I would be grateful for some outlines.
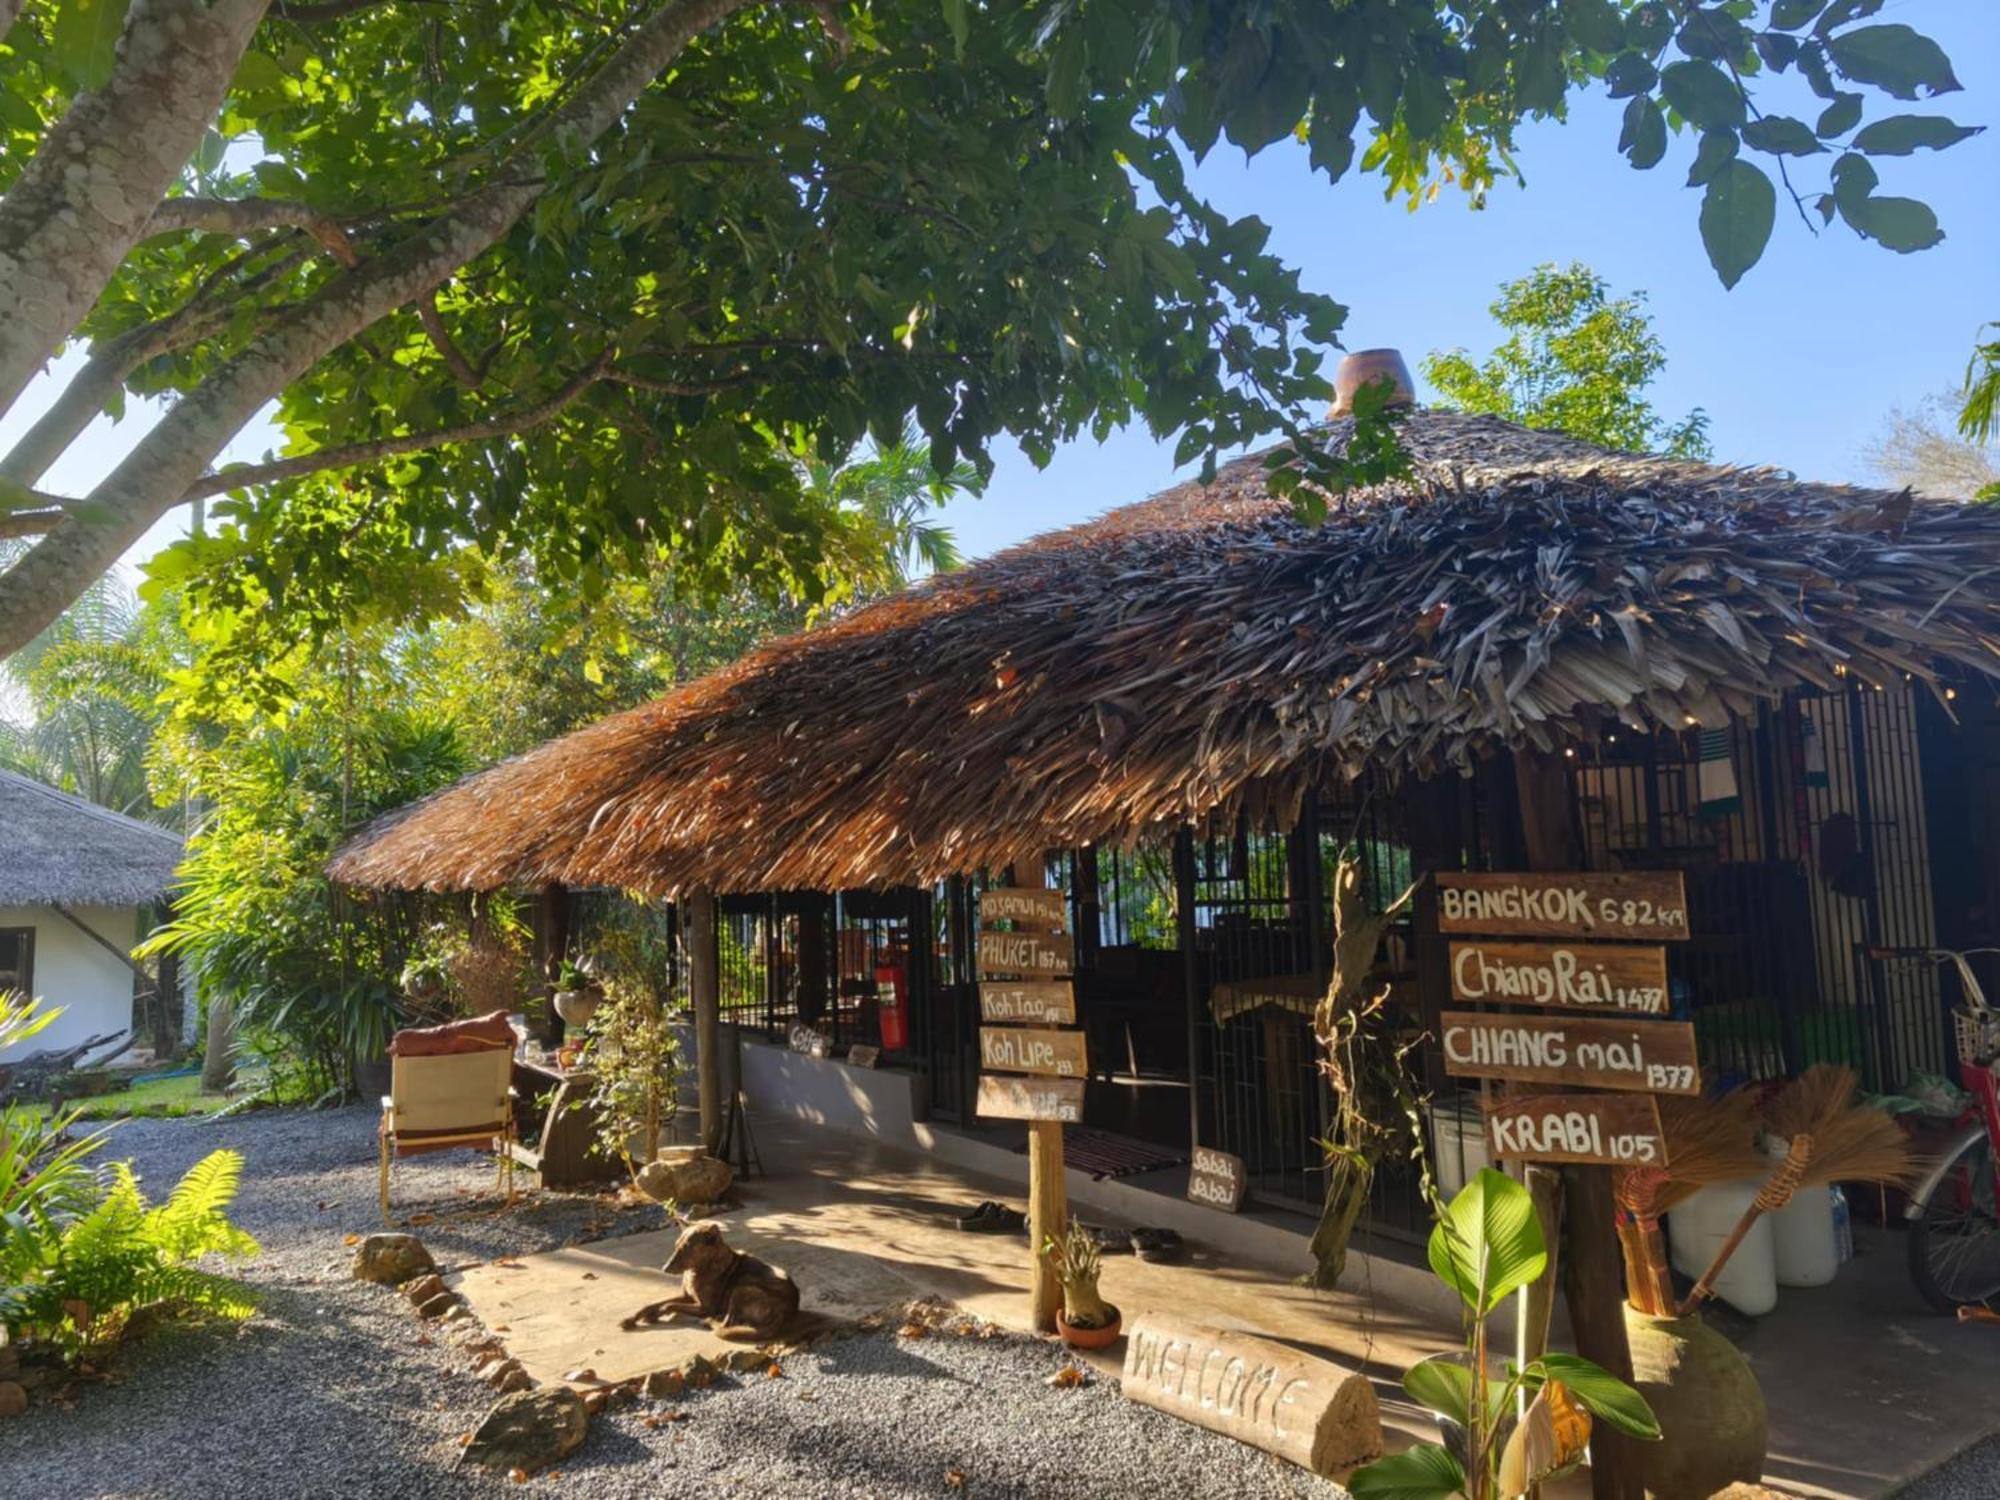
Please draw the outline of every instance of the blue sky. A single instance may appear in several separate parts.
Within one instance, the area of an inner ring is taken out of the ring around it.
[[[1708,265],[1696,230],[1700,190],[1682,188],[1693,141],[1676,141],[1652,172],[1634,172],[1615,151],[1621,105],[1592,97],[1579,102],[1567,124],[1531,128],[1518,141],[1526,188],[1499,187],[1479,213],[1454,194],[1416,212],[1382,200],[1377,179],[1349,177],[1333,188],[1308,172],[1303,151],[1272,147],[1248,163],[1226,144],[1210,155],[1195,179],[1224,212],[1258,215],[1274,227],[1270,247],[1302,270],[1304,284],[1349,306],[1344,347],[1398,346],[1414,368],[1423,352],[1460,345],[1481,353],[1498,340],[1488,309],[1498,284],[1546,261],[1583,260],[1620,291],[1645,290],[1670,359],[1653,399],[1675,417],[1698,404],[1708,411],[1719,460],[1775,464],[1816,479],[1862,478],[1859,451],[1889,410],[1957,384],[1980,322],[2000,318],[2000,127],[1952,148],[1882,163],[1883,192],[1924,199],[1938,212],[1948,238],[1930,251],[1899,257],[1861,240],[1837,222],[1814,238],[1785,202],[1765,258],[1731,291],[1724,291]],[[949,505],[944,517],[971,556],[1144,496],[1176,481],[1171,448],[1132,428],[1100,446],[1086,439],[1065,449],[1041,472],[1017,452],[1005,455],[985,496]],[[1869,97],[1869,114],[1944,113],[1966,124],[2000,125],[2000,6],[1996,0],[1891,0],[1875,21],[1902,21],[1936,38],[1951,57],[1964,92],[1910,105]],[[1792,174],[1810,199],[1824,182],[1830,154]],[[1771,95],[1795,101],[1777,112],[1807,113],[1788,74]]]
[[[1213,153],[1194,179],[1225,212],[1260,215],[1273,229],[1270,247],[1301,269],[1305,284],[1348,305],[1345,347],[1399,346],[1414,364],[1425,351],[1458,345],[1482,352],[1497,338],[1487,308],[1499,283],[1546,261],[1583,260],[1620,291],[1645,290],[1670,362],[1653,395],[1662,411],[1676,416],[1699,404],[1709,412],[1717,455],[1728,462],[1777,464],[1818,479],[1863,478],[1860,451],[1894,405],[1908,406],[1957,382],[1980,322],[2000,317],[2000,128],[1949,149],[1882,163],[1883,191],[1922,198],[1938,211],[1948,238],[1931,251],[1900,257],[1860,240],[1838,223],[1814,237],[1785,203],[1764,260],[1728,293],[1710,271],[1696,231],[1699,190],[1681,187],[1693,142],[1678,140],[1653,172],[1633,172],[1615,150],[1620,105],[1586,97],[1566,124],[1532,127],[1518,141],[1527,187],[1500,186],[1480,213],[1452,191],[1416,213],[1382,199],[1378,179],[1351,176],[1335,187],[1308,172],[1304,152],[1281,144],[1249,162],[1227,145]],[[1103,443],[1073,443],[1044,471],[1008,450],[985,496],[953,503],[943,517],[972,557],[1149,494],[1175,481],[1170,448],[1135,427]],[[1870,112],[1948,113],[1962,123],[2000,126],[2000,5],[1994,0],[1890,0],[1876,20],[1902,20],[1940,40],[1966,89],[1943,99],[1891,107],[1871,93]],[[138,410],[121,425],[102,420],[48,476],[49,489],[84,493],[142,433],[148,417]],[[0,444],[24,427],[51,391],[46,381],[0,421]],[[1817,110],[1789,75],[1768,98],[1781,113]],[[254,459],[277,438],[262,424],[239,437],[229,456]],[[165,521],[134,550],[142,558],[185,528],[184,514]],[[1811,196],[1833,157],[1806,161],[1793,178]]]

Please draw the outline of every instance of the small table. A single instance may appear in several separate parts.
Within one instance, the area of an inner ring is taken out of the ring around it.
[[[601,1117],[587,1099],[595,1080],[589,1072],[563,1069],[554,1063],[515,1058],[513,1074],[520,1139],[511,1146],[515,1161],[537,1172],[544,1188],[595,1186],[624,1176],[624,1165],[618,1154],[595,1151]]]

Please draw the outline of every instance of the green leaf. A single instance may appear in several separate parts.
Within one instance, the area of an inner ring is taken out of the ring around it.
[[[1799,29],[1809,23],[1825,4],[1825,0],[1774,0],[1770,17],[1770,25],[1787,30]]]
[[[1803,122],[1787,116],[1767,116],[1747,123],[1741,129],[1742,141],[1754,149],[1777,155],[1804,156],[1822,153],[1826,149],[1812,129]]]
[[[1935,214],[1928,205],[1914,199],[1871,195],[1854,202],[1837,199],[1842,217],[1859,233],[1898,253],[1907,253],[1930,248],[1945,238]]]
[[[1636,52],[1626,52],[1615,57],[1607,67],[1604,76],[1610,98],[1614,99],[1627,98],[1650,91],[1658,79],[1657,69],[1646,57]]]
[[[1402,1381],[1404,1391],[1422,1407],[1466,1427],[1472,1400],[1472,1371],[1451,1354],[1429,1356],[1411,1366]]]
[[[1429,1265],[1438,1276],[1457,1291],[1475,1316],[1485,1316],[1511,1293],[1542,1276],[1548,1259],[1531,1198],[1523,1185],[1490,1168],[1484,1169],[1456,1195],[1432,1232],[1427,1246]]]
[[[1828,38],[1826,46],[1836,69],[1853,81],[1876,85],[1897,98],[1916,99],[1920,88],[1932,94],[1954,91],[1961,87],[1943,50],[1931,39],[1900,23],[1865,27]]]
[[[1776,194],[1770,179],[1758,168],[1738,158],[1720,170],[1707,184],[1699,218],[1700,232],[1710,260],[1725,288],[1733,288],[1747,271],[1761,258],[1775,221]]]
[[[64,0],[57,11],[51,40],[58,68],[81,90],[100,87],[110,77],[116,45],[127,11],[127,0]]]
[[[1813,30],[1820,35],[1824,36],[1841,26],[1876,13],[1883,8],[1885,0],[1835,0],[1828,6]]]
[[[1706,61],[1688,60],[1669,65],[1661,74],[1661,93],[1668,103],[1689,122],[1704,129],[1726,129],[1741,126],[1747,116],[1742,93],[1734,81],[1721,69]]]
[[[1908,156],[1919,149],[1941,150],[1981,132],[1984,127],[1964,127],[1944,117],[1909,115],[1898,115],[1872,122],[1855,136],[1851,144],[1852,149],[1880,156]]]
[[[1617,8],[1607,0],[1565,0],[1564,10],[1570,35],[1585,47],[1600,54],[1612,54],[1625,45],[1625,26]]]
[[[1353,1500],[1450,1500],[1464,1491],[1468,1480],[1457,1459],[1440,1446],[1423,1443],[1355,1470],[1346,1483]]]
[[[1621,1433],[1643,1440],[1658,1440],[1662,1431],[1648,1403],[1638,1391],[1585,1358],[1564,1353],[1549,1353],[1530,1366],[1528,1371],[1559,1380],[1583,1407]]]
[[[1703,134],[1687,180],[1687,186],[1699,186],[1708,182],[1725,165],[1736,158],[1738,151],[1738,139],[1733,131],[1710,131]]]
[[[1626,109],[1618,149],[1627,155],[1631,165],[1640,170],[1650,169],[1664,157],[1666,146],[1666,128],[1664,114],[1650,96],[1639,96],[1630,101]]]
[[[969,18],[966,0],[943,0],[943,11],[947,26],[953,38],[955,53],[958,60],[963,60],[969,31]]]
[[[1058,39],[1050,61],[1045,89],[1049,108],[1057,118],[1072,119],[1082,99],[1085,56],[1085,39],[1081,26],[1073,24],[1066,28]]]
[[[1822,138],[1832,138],[1846,133],[1858,123],[1862,115],[1863,99],[1860,93],[1843,92],[1821,114],[1815,126],[1815,133]]]

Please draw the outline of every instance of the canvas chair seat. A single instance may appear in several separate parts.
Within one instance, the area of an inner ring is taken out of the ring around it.
[[[456,1148],[495,1149],[503,1187],[511,1202],[514,1131],[511,1082],[513,1058],[511,1040],[470,1050],[404,1055],[391,1048],[391,1093],[383,1098],[379,1126],[381,1170],[381,1204],[385,1223],[390,1217],[390,1166],[392,1158]]]

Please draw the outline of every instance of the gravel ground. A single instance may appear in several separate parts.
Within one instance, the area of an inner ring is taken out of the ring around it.
[[[261,1292],[261,1311],[241,1326],[170,1326],[128,1350],[109,1384],[90,1384],[0,1426],[0,1492],[10,1499],[263,1500],[267,1497],[468,1497],[539,1489],[587,1500],[681,1495],[1117,1497],[1161,1494],[1341,1497],[1341,1489],[1260,1452],[1123,1401],[1108,1382],[1057,1390],[1044,1383],[1064,1362],[1057,1348],[1030,1339],[872,1334],[836,1340],[786,1360],[783,1378],[744,1377],[669,1403],[640,1402],[596,1418],[585,1446],[555,1472],[520,1486],[453,1469],[460,1442],[494,1399],[391,1291],[349,1279],[343,1235],[378,1229],[372,1111],[268,1114],[217,1122],[149,1119],[119,1126],[111,1153],[135,1160],[152,1193],[163,1194],[189,1164],[222,1145],[241,1149],[249,1160],[236,1217],[265,1247],[243,1273]],[[532,1195],[506,1215],[490,1212],[491,1168],[469,1154],[444,1153],[397,1164],[397,1212],[436,1216],[417,1230],[445,1267],[661,1225],[658,1209],[622,1209],[591,1195]]]
[[[1991,1500],[2000,1494],[2000,1436],[1979,1442],[1937,1468],[1919,1477],[1895,1492],[1893,1500]]]

